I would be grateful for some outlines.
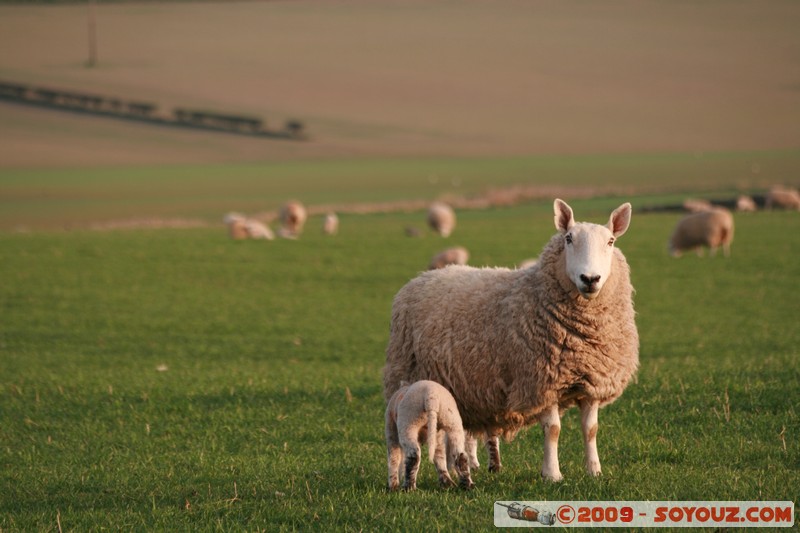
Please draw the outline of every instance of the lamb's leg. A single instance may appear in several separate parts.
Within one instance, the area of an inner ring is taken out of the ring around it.
[[[544,433],[544,447],[542,473],[542,477],[547,480],[554,481],[561,481],[563,477],[560,471],[558,457],[558,442],[561,426],[559,413],[557,405],[553,405],[542,413],[539,418],[539,421]]]
[[[404,490],[416,490],[416,480],[420,465],[420,453],[421,451],[419,445],[414,448],[404,446],[405,456],[405,480],[403,486]]]
[[[474,489],[474,483],[471,478],[468,457],[466,453],[462,451],[456,457],[454,466],[459,478],[459,487],[466,490]]]
[[[448,448],[449,444],[444,430],[439,429],[436,436],[437,441],[434,459],[434,464],[438,473],[440,485],[441,487],[446,488],[454,486],[455,484],[448,471]]]
[[[385,434],[387,446],[388,488],[390,491],[399,488],[399,475],[400,465],[402,461],[403,453],[399,440],[398,428],[392,414],[387,412],[385,423]]]
[[[465,451],[468,455],[469,463],[471,469],[475,469],[481,467],[477,455],[477,439],[475,435],[471,433],[467,433],[465,437]]]
[[[499,437],[496,435],[487,435],[485,445],[488,456],[488,468],[489,472],[499,472],[502,468],[500,451],[499,446]]]
[[[396,442],[387,446],[388,480],[388,490],[395,490],[399,488],[399,471],[403,456],[402,448]]]
[[[592,476],[596,476],[601,474],[601,467],[597,449],[596,438],[598,427],[598,416],[599,404],[596,400],[585,399],[580,402],[582,430],[583,434],[585,450],[585,464],[588,474]]]

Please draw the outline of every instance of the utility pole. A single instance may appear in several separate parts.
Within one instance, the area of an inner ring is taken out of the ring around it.
[[[88,31],[89,51],[89,55],[87,63],[87,67],[94,67],[97,63],[97,54],[96,23],[95,6],[96,0],[88,0]]]

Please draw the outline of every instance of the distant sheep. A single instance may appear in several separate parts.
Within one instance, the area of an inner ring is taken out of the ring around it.
[[[452,247],[441,251],[432,257],[428,269],[430,270],[443,268],[449,265],[466,265],[469,259],[469,253],[467,249],[463,247]]]
[[[339,220],[336,214],[331,212],[326,214],[323,221],[323,233],[327,235],[336,235],[338,232],[339,224]]]
[[[637,370],[639,342],[635,323],[629,267],[623,255],[613,244],[630,226],[631,204],[623,204],[612,213],[606,225],[576,222],[571,208],[560,199],[554,201],[555,225],[558,231],[543,249],[536,265],[524,269],[452,267],[424,272],[404,286],[393,299],[390,335],[383,372],[385,400],[389,400],[403,381],[432,380],[441,383],[455,398],[465,429],[474,435],[483,434],[487,443],[496,445],[499,434],[511,439],[520,428],[539,422],[545,435],[542,477],[551,480],[562,480],[557,452],[561,413],[572,405],[580,405],[585,448],[586,469],[591,476],[601,473],[596,441],[598,409],[619,397]],[[490,462],[499,461],[499,449],[490,450]]]
[[[796,189],[788,188],[780,186],[777,186],[770,189],[766,197],[765,206],[768,209],[778,208],[777,209],[800,210],[800,192]]]
[[[698,199],[690,198],[683,201],[683,206],[684,210],[692,213],[704,211],[707,211],[713,208],[712,204],[708,201],[703,199]]]
[[[456,217],[452,208],[448,205],[442,202],[435,202],[429,206],[427,219],[429,226],[436,232],[443,237],[448,237],[454,229],[456,224]]]
[[[289,201],[281,208],[279,216],[281,224],[281,228],[279,233],[282,237],[294,239],[298,237],[302,233],[304,225],[307,219],[307,212],[303,204],[297,201]]]
[[[757,205],[753,198],[749,196],[745,195],[740,195],[736,201],[736,210],[740,212],[753,212],[757,211]]]
[[[669,241],[669,251],[672,256],[678,257],[685,251],[696,249],[698,255],[702,255],[704,249],[709,248],[713,256],[719,247],[723,247],[723,253],[727,258],[730,254],[730,245],[733,239],[734,231],[734,223],[732,214],[727,209],[721,208],[690,214],[678,221]]]
[[[420,439],[427,435],[429,458],[437,470],[441,487],[455,486],[447,467],[452,464],[458,474],[460,487],[469,489],[473,487],[467,455],[465,451],[465,436],[461,419],[455,401],[450,393],[437,382],[422,380],[409,385],[404,384],[394,392],[388,403],[385,418],[385,433],[387,445],[388,483],[389,491],[399,488],[399,471],[404,458],[405,475],[404,490],[414,490],[420,463]]]
[[[237,240],[250,239],[261,239],[272,240],[276,237],[269,227],[257,220],[249,219],[243,215],[238,213],[229,213],[224,217],[224,221],[228,228],[230,238]]]

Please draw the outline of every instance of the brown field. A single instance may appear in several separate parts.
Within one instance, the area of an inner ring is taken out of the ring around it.
[[[281,127],[287,119],[303,120],[312,139],[307,142],[269,140],[208,132],[173,129],[29,107],[0,101],[0,168],[217,163],[349,157],[422,156],[494,156],[536,154],[683,152],[798,148],[800,140],[800,2],[751,0],[585,2],[577,0],[515,1],[303,0],[270,2],[113,4],[97,6],[99,66],[87,68],[87,5],[0,5],[0,79],[156,102],[164,111],[181,106],[260,116],[272,127]]]

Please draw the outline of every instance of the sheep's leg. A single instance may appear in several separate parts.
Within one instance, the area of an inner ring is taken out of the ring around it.
[[[402,462],[403,454],[402,448],[396,443],[390,443],[387,447],[388,479],[388,490],[395,490],[399,488],[399,474],[401,462]]]
[[[485,446],[488,456],[488,471],[494,473],[499,472],[502,468],[500,451],[499,446],[499,437],[496,435],[486,436]]]
[[[468,456],[470,468],[475,469],[481,467],[477,456],[477,439],[475,435],[471,433],[467,433],[465,437],[465,451]]]
[[[583,399],[580,403],[582,429],[585,449],[585,464],[588,475],[597,476],[601,474],[601,467],[597,449],[596,438],[598,427],[598,418],[599,402],[588,399]]]
[[[438,430],[436,437],[436,448],[434,458],[434,464],[438,473],[440,486],[446,488],[454,486],[455,484],[448,471],[448,459],[449,443],[444,430]]]
[[[468,455],[462,450],[456,457],[454,466],[459,478],[459,487],[466,490],[474,489],[474,483],[471,478]]]
[[[418,444],[414,447],[408,447],[404,446],[405,456],[405,473],[404,490],[416,490],[416,480],[420,465],[420,454],[421,450]]]
[[[542,472],[542,477],[547,480],[554,481],[561,481],[563,477],[560,471],[558,457],[558,439],[560,434],[561,426],[558,405],[553,405],[542,413],[539,418],[539,421],[544,433],[544,448]]]

